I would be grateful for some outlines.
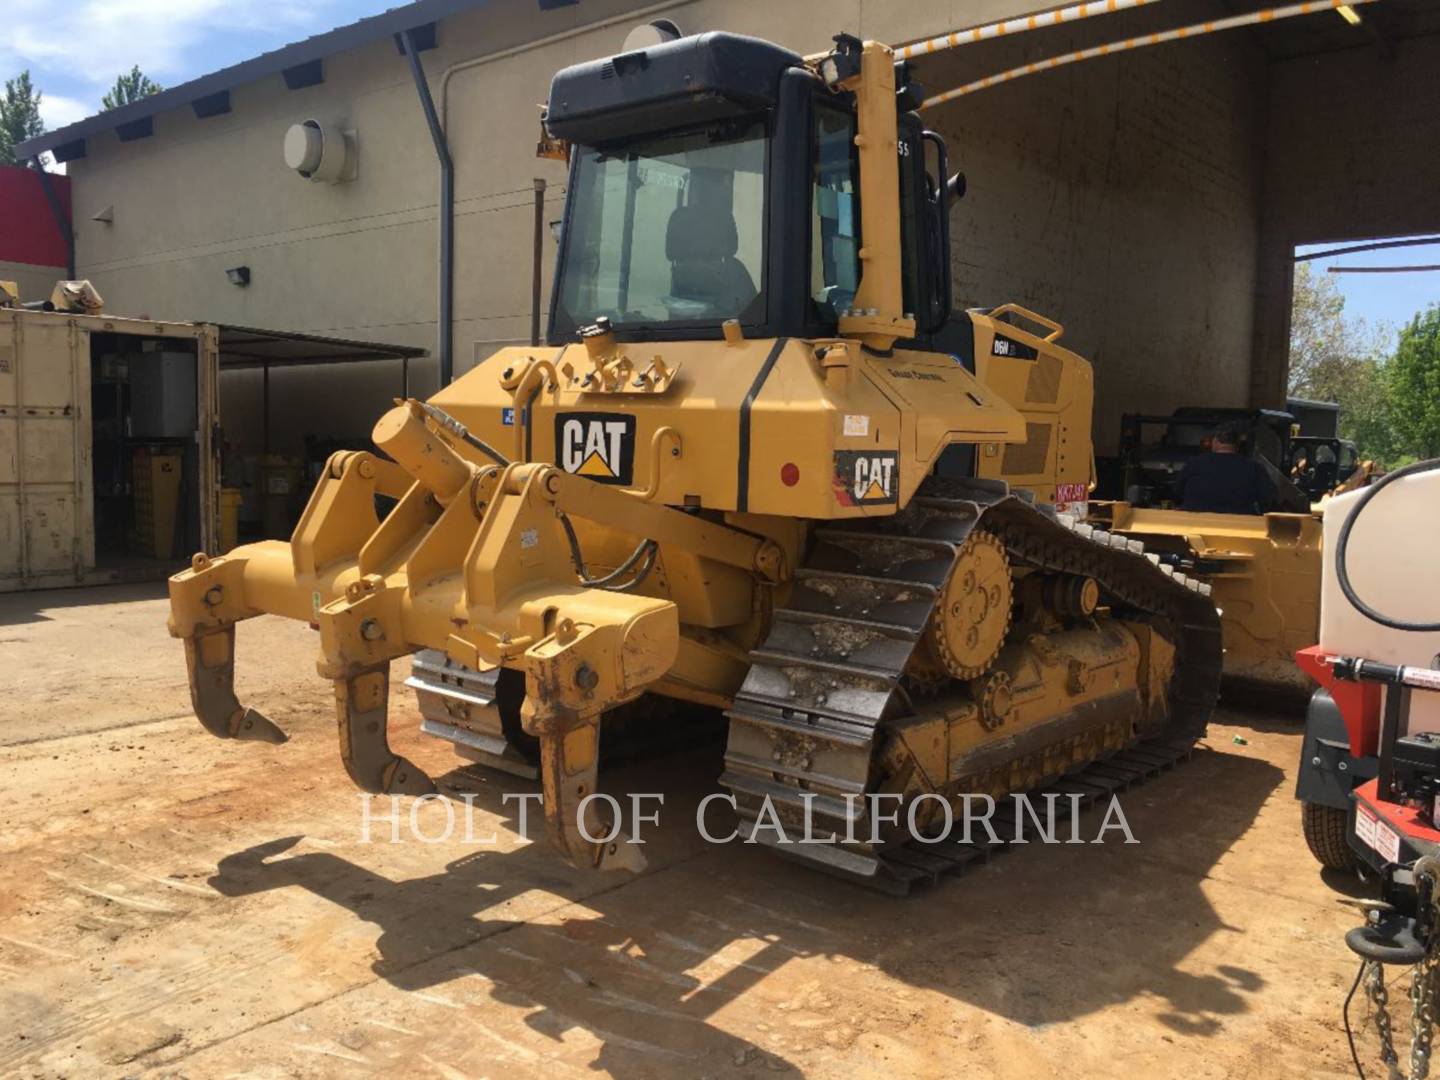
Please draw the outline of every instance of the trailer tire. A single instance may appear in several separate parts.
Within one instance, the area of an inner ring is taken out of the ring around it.
[[[1316,803],[1302,802],[1302,827],[1307,845],[1317,861],[1325,868],[1342,871],[1354,871],[1359,867],[1358,858],[1349,845],[1347,837],[1348,815],[1345,810]]]

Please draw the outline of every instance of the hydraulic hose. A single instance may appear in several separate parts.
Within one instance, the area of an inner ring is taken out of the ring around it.
[[[1352,529],[1364,509],[1387,485],[1404,477],[1431,471],[1440,468],[1440,457],[1414,463],[1388,474],[1375,484],[1365,489],[1341,528],[1336,546],[1335,559],[1338,583],[1346,599],[1364,616],[1377,624],[1400,631],[1425,633],[1440,632],[1440,622],[1410,622],[1388,616],[1378,611],[1359,598],[1349,578],[1347,566],[1347,549]]]
[[[488,457],[502,468],[510,464],[509,459],[469,431],[467,427],[448,413],[436,406],[427,402],[419,402],[421,409],[443,428]]]
[[[646,578],[653,567],[658,550],[658,544],[652,540],[643,540],[631,554],[614,571],[597,578],[590,578],[576,534],[567,515],[560,513],[559,518],[570,548],[572,560],[581,584],[589,587],[609,589],[613,591],[627,591],[636,587]],[[637,563],[643,563],[630,581],[617,584],[622,577],[633,569]]]

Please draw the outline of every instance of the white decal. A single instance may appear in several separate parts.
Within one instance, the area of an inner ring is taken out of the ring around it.
[[[580,418],[569,418],[562,425],[561,463],[566,472],[614,477],[620,474],[623,440],[627,427],[623,421],[591,420]]]
[[[1355,834],[1367,847],[1376,848],[1376,819],[1362,808],[1358,807],[1355,817]]]
[[[1375,839],[1372,846],[1387,862],[1396,863],[1400,862],[1400,836],[1383,822],[1376,822]]]
[[[870,456],[860,455],[855,460],[852,490],[856,501],[888,500],[893,494],[893,476],[896,462],[894,458],[889,456]]]
[[[848,437],[866,437],[869,433],[869,419],[868,415],[845,414],[843,420],[843,434]]]

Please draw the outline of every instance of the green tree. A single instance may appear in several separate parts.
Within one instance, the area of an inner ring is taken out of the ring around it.
[[[1340,435],[1355,441],[1362,456],[1386,461],[1396,452],[1391,421],[1385,356],[1392,331],[1386,326],[1372,326],[1363,318],[1345,315],[1345,300],[1333,276],[1315,273],[1309,263],[1296,263],[1293,283],[1290,346],[1289,391],[1296,396],[1337,402],[1341,406]]]
[[[1425,459],[1440,457],[1440,304],[1432,304],[1401,329],[1396,353],[1386,366],[1391,421],[1399,452]]]
[[[4,94],[0,98],[0,164],[16,164],[15,148],[21,143],[44,133],[44,125],[39,112],[42,95],[33,85],[29,71],[25,70],[18,77],[4,81]]]
[[[140,71],[138,65],[134,65],[129,73],[118,76],[112,88],[102,98],[102,110],[109,111],[160,92],[164,88],[151,80]]]

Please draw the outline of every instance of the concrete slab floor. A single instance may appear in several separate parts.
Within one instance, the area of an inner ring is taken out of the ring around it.
[[[30,1077],[431,1075],[445,1079],[499,1075],[734,1076],[804,1075],[1314,1077],[1351,1075],[1338,1010],[1354,970],[1340,937],[1356,921],[1306,852],[1292,795],[1299,717],[1221,712],[1196,759],[1122,799],[1138,845],[1032,847],[903,901],[872,894],[741,845],[709,846],[694,835],[693,806],[717,785],[718,748],[623,766],[606,779],[609,790],[662,790],[667,798],[642,876],[593,875],[568,869],[542,842],[526,843],[501,795],[532,787],[512,778],[460,770],[449,747],[419,735],[413,701],[394,679],[395,747],[475,802],[474,836],[498,842],[389,843],[387,825],[362,842],[361,805],[337,759],[329,687],[314,675],[315,638],[305,626],[266,617],[240,627],[240,695],[292,732],[284,747],[215,741],[189,717],[181,645],[167,637],[161,587],[82,590],[0,597],[0,975],[0,1074]],[[445,826],[443,808],[431,804],[416,819],[431,836]]]

